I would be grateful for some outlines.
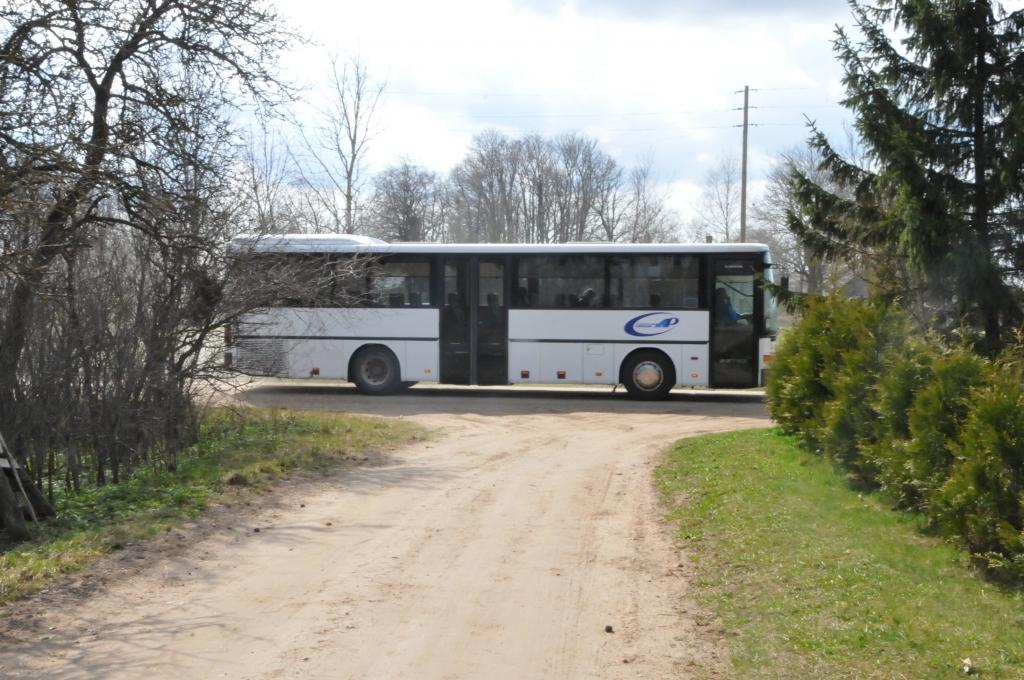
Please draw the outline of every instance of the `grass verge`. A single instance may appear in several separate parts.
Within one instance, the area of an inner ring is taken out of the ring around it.
[[[853,491],[829,463],[798,448],[797,441],[774,430],[755,430],[681,440],[667,452],[656,478],[682,542],[697,564],[697,598],[718,615],[731,632],[730,643],[735,678],[949,678],[970,675],[993,678],[1024,678],[1024,602],[1021,591],[976,579],[965,567],[965,556],[955,548],[923,534],[920,517],[891,511],[882,498]]]
[[[347,460],[360,459],[369,451],[384,451],[426,435],[421,428],[401,420],[363,417],[341,414],[255,409],[234,410],[216,409],[203,420],[200,443],[179,456],[176,471],[142,470],[131,481],[114,486],[89,488],[75,495],[58,495],[55,505],[60,517],[44,523],[31,543],[0,545],[0,605],[37,591],[57,576],[82,570],[92,558],[151,536],[175,524],[198,517],[210,503],[264,491],[276,481],[292,472],[326,470]]]

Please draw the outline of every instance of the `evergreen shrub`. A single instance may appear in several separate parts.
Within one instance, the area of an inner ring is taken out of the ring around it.
[[[781,335],[767,391],[771,415],[787,433],[798,434],[806,447],[832,460],[891,497],[896,506],[923,512],[938,530],[993,566],[1024,576],[1024,364],[1019,346],[997,359],[983,358],[964,345],[951,346],[915,327],[906,314],[896,305],[831,296],[810,300],[801,321]]]

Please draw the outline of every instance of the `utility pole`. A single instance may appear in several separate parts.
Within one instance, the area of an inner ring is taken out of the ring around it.
[[[749,86],[745,86],[744,91],[743,123],[742,161],[741,170],[741,195],[740,218],[740,243],[746,243],[746,222],[747,188],[748,148],[749,96]]]

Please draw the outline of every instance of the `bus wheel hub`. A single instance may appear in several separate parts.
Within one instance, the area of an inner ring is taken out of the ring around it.
[[[664,379],[663,371],[659,365],[653,362],[642,362],[635,368],[633,377],[636,384],[643,389],[648,390],[652,390],[656,389],[660,386]]]
[[[387,380],[389,373],[389,368],[386,362],[379,357],[372,357],[363,363],[363,375],[367,382],[378,385],[383,383]]]

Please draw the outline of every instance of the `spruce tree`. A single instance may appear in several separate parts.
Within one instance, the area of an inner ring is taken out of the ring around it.
[[[824,154],[824,165],[837,181],[853,189],[854,199],[840,197],[799,174],[794,179],[803,214],[791,216],[792,227],[819,255],[835,257],[857,252],[897,253],[935,300],[947,300],[946,309],[985,333],[985,344],[993,350],[999,347],[1001,330],[1020,319],[1021,274],[1024,263],[1022,199],[1024,195],[1024,11],[1007,12],[1000,4],[984,0],[878,0],[870,6],[850,1],[860,36],[855,39],[841,28],[833,45],[845,72],[846,96],[842,103],[854,113],[856,130],[864,147],[865,161],[859,166],[846,161],[815,128],[810,143]]]

